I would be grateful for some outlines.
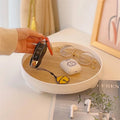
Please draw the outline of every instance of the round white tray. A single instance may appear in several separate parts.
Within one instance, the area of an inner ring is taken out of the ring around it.
[[[55,42],[56,43],[52,43],[53,47],[58,46],[62,44],[65,45],[63,44],[78,46],[76,47],[82,49],[80,50],[88,51],[94,55],[95,59],[99,62],[100,66],[100,68],[97,73],[88,79],[78,82],[69,84],[58,84],[46,82],[43,81],[45,80],[39,80],[32,76],[27,72],[26,71],[23,66],[24,61],[25,61],[27,57],[28,59],[29,54],[25,54],[23,57],[21,64],[21,68],[23,77],[25,80],[28,86],[34,90],[34,91],[39,92],[45,92],[53,94],[70,94],[80,92],[90,88],[94,88],[100,79],[102,74],[102,70],[103,64],[101,57],[94,51],[89,48],[85,47],[86,46],[78,45],[73,43]],[[75,78],[79,80],[79,76],[78,78]]]

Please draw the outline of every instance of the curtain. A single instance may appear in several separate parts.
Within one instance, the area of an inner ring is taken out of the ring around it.
[[[0,0],[0,27],[9,28],[15,28],[20,27],[20,0]]]
[[[55,32],[55,29],[54,18],[52,4],[52,0],[35,0],[35,14],[36,22],[37,30],[38,32],[43,34],[46,35],[46,36],[51,34]],[[21,0],[21,27],[27,27],[28,23],[28,21],[30,10],[30,4],[31,0]],[[32,15],[31,16],[31,22],[32,20]],[[33,14],[32,10],[31,11],[31,15],[32,13]]]
[[[8,26],[8,0],[0,0],[0,27],[4,27],[7,28]]]

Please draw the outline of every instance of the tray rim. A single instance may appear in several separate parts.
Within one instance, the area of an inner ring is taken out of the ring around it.
[[[59,44],[59,43],[63,44],[61,43],[68,44],[66,43],[70,44],[74,44],[80,46],[81,46],[88,49],[93,52],[93,53],[97,55],[98,58],[99,56],[100,64],[100,68],[98,72],[93,76],[88,79],[84,80],[85,81],[75,82],[77,83],[64,84],[64,86],[68,86],[75,85],[79,83],[83,83],[87,82],[92,79],[94,79],[99,73],[100,75],[101,70],[102,72],[103,66],[103,61],[100,55],[95,51],[90,48],[80,44],[77,44],[73,42],[53,42],[51,43],[56,44],[56,43]],[[36,78],[31,76],[30,74],[26,72],[23,66],[23,59],[25,56],[29,56],[31,54],[24,54],[21,62],[22,71],[23,69],[25,73],[32,78],[34,78],[34,80],[36,80],[42,83],[51,85],[55,86],[53,85],[57,86],[55,85],[59,86],[63,86],[63,84],[58,84],[45,82],[37,79]]]

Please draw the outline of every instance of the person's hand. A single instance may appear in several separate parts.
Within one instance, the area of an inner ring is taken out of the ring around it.
[[[17,47],[15,51],[15,52],[20,53],[33,53],[34,49],[36,44],[41,41],[44,37],[43,35],[31,30],[27,28],[19,28],[17,29],[18,35],[18,42]]]

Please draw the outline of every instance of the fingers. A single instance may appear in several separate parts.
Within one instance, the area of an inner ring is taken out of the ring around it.
[[[29,43],[27,43],[27,48],[34,49],[36,45]]]
[[[34,39],[30,38],[28,40],[27,38],[26,50],[23,52],[33,54],[36,44],[40,41],[38,39]]]
[[[42,41],[42,39],[41,38],[37,38],[29,37],[28,39],[27,37],[27,42],[32,43],[36,43],[37,45],[37,43]]]
[[[37,32],[31,30],[30,32],[30,36],[31,36],[44,39],[45,37],[45,36]]]
[[[34,54],[33,53],[36,45],[30,44],[32,43],[27,43],[25,54],[26,53]]]
[[[24,52],[27,53],[33,54],[34,50],[35,49],[26,48],[28,49]]]

